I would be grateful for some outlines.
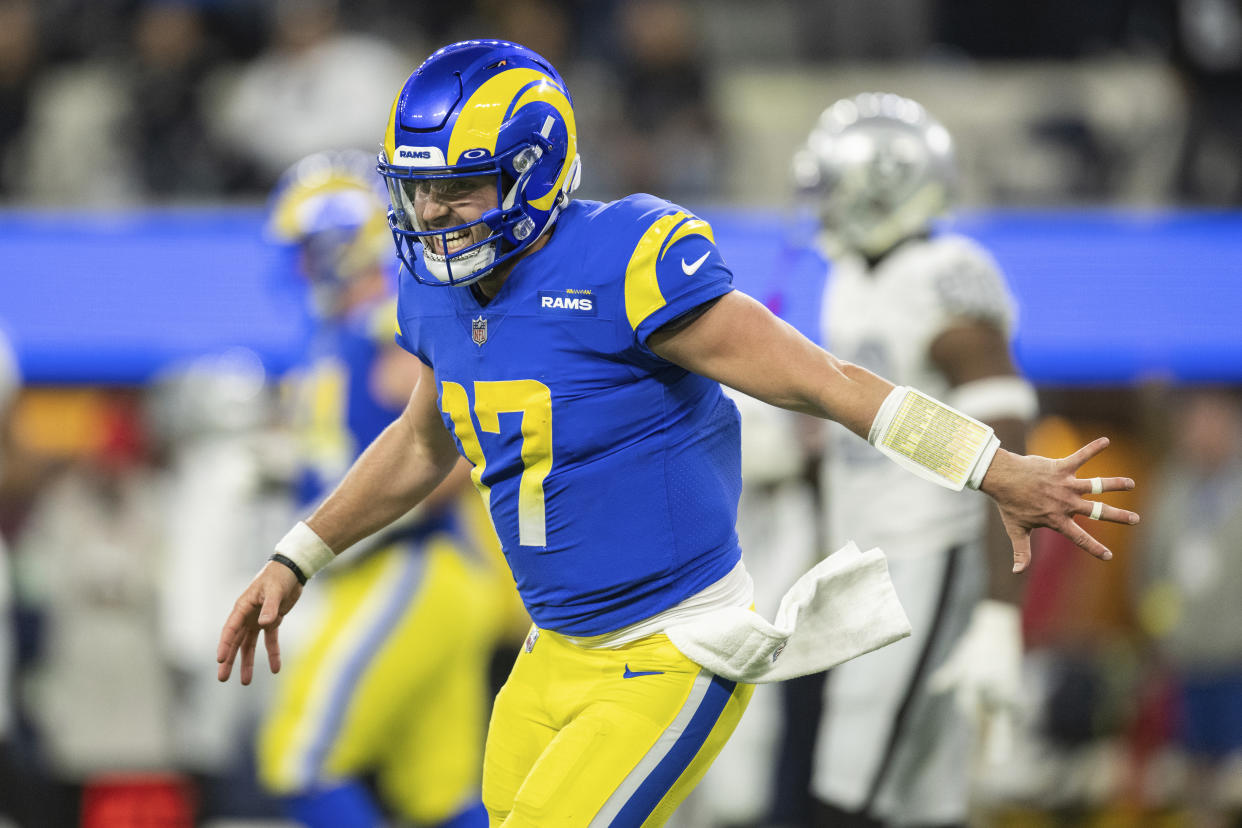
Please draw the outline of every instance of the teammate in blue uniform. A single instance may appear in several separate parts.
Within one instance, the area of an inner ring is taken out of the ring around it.
[[[487,713],[488,669],[497,617],[494,574],[483,563],[458,504],[463,495],[473,498],[464,468],[459,468],[415,511],[366,541],[324,575],[324,610],[305,648],[280,678],[258,735],[257,766],[262,786],[285,802],[289,815],[311,828],[374,828],[392,816],[412,825],[469,828],[488,822],[479,800],[480,766]],[[296,252],[298,269],[308,281],[318,326],[304,364],[292,382],[301,471],[296,492],[305,509],[319,502],[338,482],[353,460],[400,412],[417,377],[417,362],[395,345],[395,276],[382,186],[371,155],[358,151],[316,153],[296,163],[282,179],[272,195],[269,234]]]
[[[639,194],[610,204],[570,200],[581,171],[571,98],[555,68],[529,49],[501,41],[468,41],[439,49],[408,79],[394,102],[378,166],[391,192],[389,220],[402,262],[397,341],[422,360],[422,375],[403,413],[373,442],[326,501],[278,543],[273,558],[239,598],[220,636],[219,678],[226,681],[240,651],[242,683],[249,683],[261,630],[272,670],[281,666],[276,629],[311,575],[349,545],[381,529],[427,495],[462,455],[469,460],[534,626],[494,707],[484,762],[483,797],[493,826],[653,826],[662,824],[704,772],[741,716],[753,686],[729,680],[688,659],[664,633],[670,626],[720,609],[750,606],[752,589],[733,530],[740,483],[737,411],[721,392],[721,383],[775,405],[838,421],[917,473],[982,489],[1000,504],[1013,540],[1016,570],[1028,564],[1030,529],[1051,525],[1100,558],[1112,554],[1070,519],[1075,513],[1132,523],[1137,515],[1083,499],[1084,493],[1130,488],[1127,478],[1078,481],[1073,472],[1108,443],[1102,438],[1062,461],[1010,454],[958,413],[829,355],[733,287],[708,223],[661,199]]]

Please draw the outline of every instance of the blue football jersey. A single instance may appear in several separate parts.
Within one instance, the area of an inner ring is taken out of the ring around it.
[[[494,299],[482,306],[470,289],[421,285],[403,273],[399,293],[397,341],[435,370],[441,414],[461,453],[474,464],[473,478],[484,497],[525,606],[538,625],[570,635],[595,635],[615,630],[667,609],[727,574],[741,558],[735,528],[740,485],[739,415],[718,384],[659,358],[647,346],[647,339],[658,327],[732,290],[732,276],[715,245],[709,223],[662,199],[640,194],[612,203],[574,201],[563,211],[545,247],[518,263]]]
[[[394,302],[390,299],[358,308],[340,320],[321,324],[313,337],[297,388],[297,413],[303,462],[297,488],[299,501],[305,506],[318,501],[336,485],[354,460],[401,412],[401,406],[394,406],[376,397],[372,390],[371,373],[380,348],[392,339]]]

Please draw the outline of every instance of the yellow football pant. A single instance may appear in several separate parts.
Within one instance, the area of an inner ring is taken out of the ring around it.
[[[419,823],[438,823],[477,799],[488,697],[488,663],[498,617],[492,576],[460,554],[453,536],[439,533],[423,541],[421,551],[400,545],[381,550],[324,579],[327,606],[322,626],[308,650],[284,670],[258,741],[259,776],[265,788],[279,795],[288,795],[373,772],[383,801],[403,818]]]
[[[497,698],[488,735],[483,777],[483,797],[493,828],[604,828],[651,828],[662,825],[701,778],[738,723],[754,687],[731,682],[706,671],[682,655],[662,633],[616,649],[585,649],[548,630],[533,630]]]

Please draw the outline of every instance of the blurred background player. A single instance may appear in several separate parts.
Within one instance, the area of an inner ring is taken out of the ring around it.
[[[1002,748],[1017,695],[1022,645],[1016,580],[1006,564],[1009,541],[996,511],[977,495],[960,496],[897,470],[851,433],[831,429],[823,468],[828,550],[848,538],[885,550],[893,582],[913,625],[913,637],[832,670],[827,680],[812,779],[818,825],[946,825],[966,822],[972,745],[986,734],[992,747]],[[891,94],[865,94],[836,102],[823,113],[793,164],[799,187],[815,199],[821,228],[820,247],[832,264],[822,310],[825,346],[842,358],[942,399],[994,428],[1007,450],[1023,452],[1025,426],[1037,411],[1035,392],[1014,367],[1009,348],[1016,310],[996,263],[978,244],[960,235],[934,233],[933,222],[950,204],[956,180],[951,135],[916,102]]]
[[[488,666],[498,615],[494,580],[468,530],[461,494],[472,487],[462,466],[421,506],[330,570],[319,631],[283,674],[258,740],[259,774],[264,787],[286,799],[289,813],[310,827],[379,826],[390,816],[420,826],[483,826],[488,821],[479,801],[479,777],[489,694]],[[299,498],[303,506],[315,503],[333,487],[361,450],[400,413],[414,385],[418,363],[394,344],[395,279],[382,185],[368,153],[348,151],[310,155],[288,170],[271,197],[269,230],[276,239],[297,247],[297,267],[309,282],[318,328],[295,397],[304,440]]]

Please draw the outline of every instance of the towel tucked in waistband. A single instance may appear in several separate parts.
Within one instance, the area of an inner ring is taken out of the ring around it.
[[[877,547],[862,553],[852,541],[801,576],[783,597],[773,623],[751,610],[733,607],[719,609],[665,629],[665,634],[683,654],[706,669],[731,680],[749,683],[766,683],[782,681],[826,669],[910,635],[911,625],[893,589],[884,555]]]

